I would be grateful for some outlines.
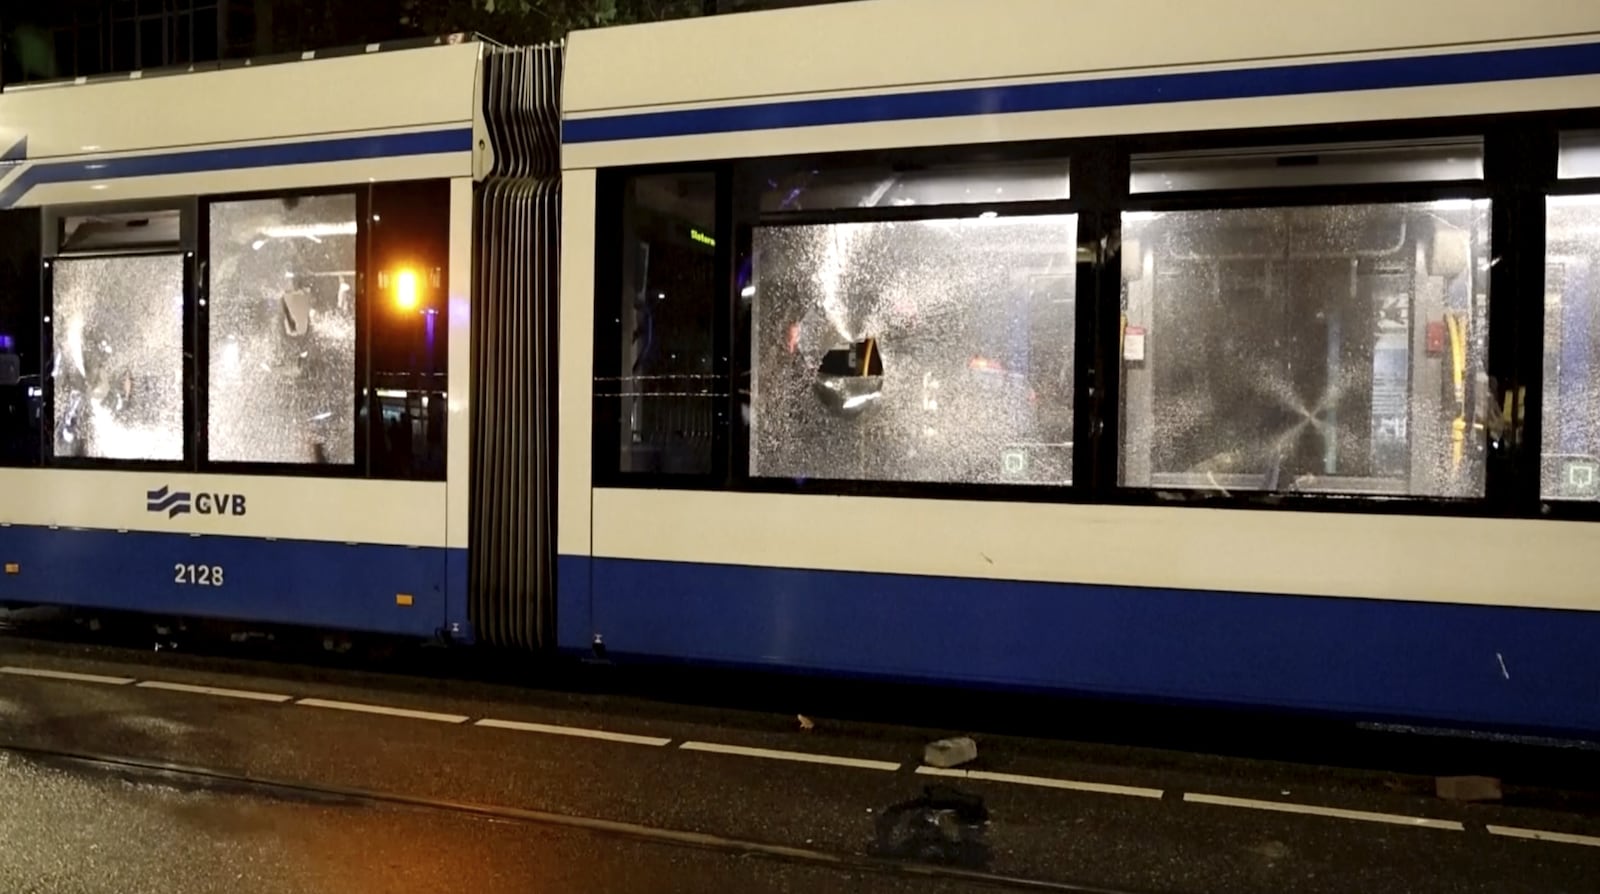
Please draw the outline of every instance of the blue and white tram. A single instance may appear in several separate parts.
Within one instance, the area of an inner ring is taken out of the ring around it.
[[[509,148],[529,127],[509,123],[505,70],[549,51],[508,51],[459,38],[421,46],[377,47],[277,64],[225,65],[206,71],[150,72],[6,91],[0,98],[0,198],[7,263],[0,315],[0,488],[0,599],[416,635],[467,634],[472,325],[475,294],[492,304],[502,284],[473,252],[474,240],[527,247],[536,237],[513,228],[526,214],[495,209],[494,189],[537,153],[535,141]]]
[[[569,41],[563,113],[563,240],[558,625],[563,647],[725,664],[1534,728],[1600,730],[1600,515],[1600,334],[1593,277],[1600,238],[1600,8],[1555,2],[1125,3],[1111,7],[1044,0],[869,1],[575,34]]]
[[[1107,13],[1066,14],[1057,0],[865,1],[575,33],[562,55],[468,43],[0,94],[0,201],[13,269],[0,306],[0,470],[0,598],[485,640],[609,656],[1568,731],[1600,732],[1600,550],[1600,319],[1589,273],[1600,255],[1600,12],[1553,0],[1319,4],[1224,0],[1200,7],[1136,0]]]

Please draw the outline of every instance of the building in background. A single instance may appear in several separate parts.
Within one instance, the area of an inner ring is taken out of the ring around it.
[[[232,56],[253,55],[258,49],[257,7],[272,5],[250,0],[56,0],[50,3],[18,4],[0,24],[0,37],[3,41],[3,79],[6,84],[209,62]]]

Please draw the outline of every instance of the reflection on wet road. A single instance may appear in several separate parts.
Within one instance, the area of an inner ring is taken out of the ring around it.
[[[964,891],[957,883],[837,869],[756,856],[638,840],[580,830],[305,794],[296,796],[208,784],[162,774],[139,774],[0,752],[0,890],[22,894],[249,892],[253,894],[349,894],[468,891],[484,894],[572,891]]]
[[[703,891],[970,889],[980,882],[1016,889],[1337,894],[1353,890],[1437,892],[1592,892],[1600,860],[1600,796],[1591,791],[1507,786],[1502,804],[1460,804],[1436,799],[1431,777],[1050,740],[983,735],[977,759],[951,770],[921,763],[931,730],[826,720],[796,730],[793,717],[671,705],[625,696],[566,695],[491,685],[341,673],[319,681],[277,668],[235,673],[119,651],[100,658],[0,644],[0,824],[0,892],[374,891]]]

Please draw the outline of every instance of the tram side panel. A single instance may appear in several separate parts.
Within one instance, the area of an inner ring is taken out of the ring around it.
[[[461,44],[105,84],[63,85],[0,96],[7,164],[0,173],[0,324],[0,599],[430,636],[455,632],[465,617],[465,472],[474,82],[480,48]],[[344,103],[379,82],[402,103]],[[309,109],[282,99],[317,89],[328,100]],[[104,110],[146,108],[137,122]]]
[[[575,651],[601,641],[609,655],[1592,732],[1600,723],[1590,687],[1599,631],[1590,530],[1597,468],[1584,421],[1591,210],[1600,175],[1577,171],[1584,118],[1599,80],[1595,11],[1557,4],[1418,6],[1404,18],[1307,14],[1290,50],[1236,24],[1254,19],[1255,0],[1228,3],[1235,13],[1164,16],[1155,32],[1136,15],[1082,22],[1044,16],[1044,0],[1000,0],[1005,12],[948,7],[908,24],[923,38],[906,44],[886,82],[881,53],[815,56],[785,37],[803,29],[815,43],[848,48],[901,7],[869,2],[573,36],[563,162],[596,207],[567,224],[596,244],[567,252],[564,371],[593,389],[563,403],[563,429],[593,439],[562,454],[589,465],[562,478],[589,489],[561,557],[589,587],[562,634]],[[1524,472],[1538,450],[1495,464],[1488,346],[1513,341],[1518,363],[1494,374],[1536,382],[1539,357],[1561,359],[1545,376],[1545,478],[1535,494]],[[1561,344],[1503,321],[1544,260],[1560,268]],[[1083,71],[1060,72],[1059,45],[1084,44]],[[738,66],[704,55],[704,45],[742,48]],[[1510,242],[1544,230],[1552,251]]]

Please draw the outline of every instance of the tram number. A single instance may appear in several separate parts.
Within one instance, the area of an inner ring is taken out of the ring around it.
[[[185,564],[174,564],[175,583],[182,585],[193,585],[218,587],[223,585],[224,579],[224,569],[220,566]]]

